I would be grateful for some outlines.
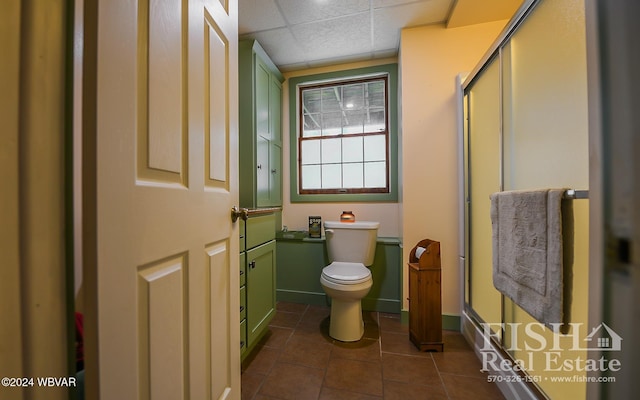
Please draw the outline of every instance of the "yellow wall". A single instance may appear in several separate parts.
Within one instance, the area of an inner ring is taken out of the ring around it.
[[[402,199],[402,232],[404,247],[404,293],[408,293],[406,265],[410,250],[420,240],[426,238],[439,241],[441,245],[443,314],[460,315],[461,295],[460,283],[462,279],[459,267],[458,248],[458,228],[459,224],[458,205],[457,103],[455,79],[458,74],[472,70],[495,40],[506,24],[507,20],[457,28],[447,29],[442,24],[406,29],[401,32],[400,71],[402,97],[401,128],[401,168],[403,172]],[[405,298],[403,308],[407,310],[408,304]]]

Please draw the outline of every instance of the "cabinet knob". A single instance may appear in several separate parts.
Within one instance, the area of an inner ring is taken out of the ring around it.
[[[253,261],[249,263],[249,267],[252,269],[254,269],[256,265],[255,261]]]
[[[262,165],[260,164],[259,164],[256,166],[258,167],[256,168],[261,170],[262,169]]]
[[[272,169],[271,172],[271,173],[275,173],[274,174],[278,171],[276,169]]]

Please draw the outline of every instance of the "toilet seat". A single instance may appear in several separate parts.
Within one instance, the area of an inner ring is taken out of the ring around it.
[[[361,263],[341,262],[334,262],[322,269],[322,277],[330,282],[338,284],[351,285],[365,282],[371,279],[371,271]]]

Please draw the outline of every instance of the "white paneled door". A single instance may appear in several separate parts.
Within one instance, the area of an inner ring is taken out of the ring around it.
[[[114,399],[240,399],[238,227],[230,219],[230,209],[238,202],[237,143],[237,2],[233,0],[111,0],[85,3],[85,123],[85,193],[95,192],[95,201],[87,196],[84,258],[87,325],[87,398]],[[95,73],[96,87],[87,84]],[[96,54],[87,51],[93,40]]]

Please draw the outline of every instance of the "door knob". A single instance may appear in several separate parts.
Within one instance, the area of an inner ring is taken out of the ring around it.
[[[236,206],[233,206],[231,210],[231,218],[234,223],[240,218],[246,221],[248,217],[248,209],[244,208],[240,208]]]

